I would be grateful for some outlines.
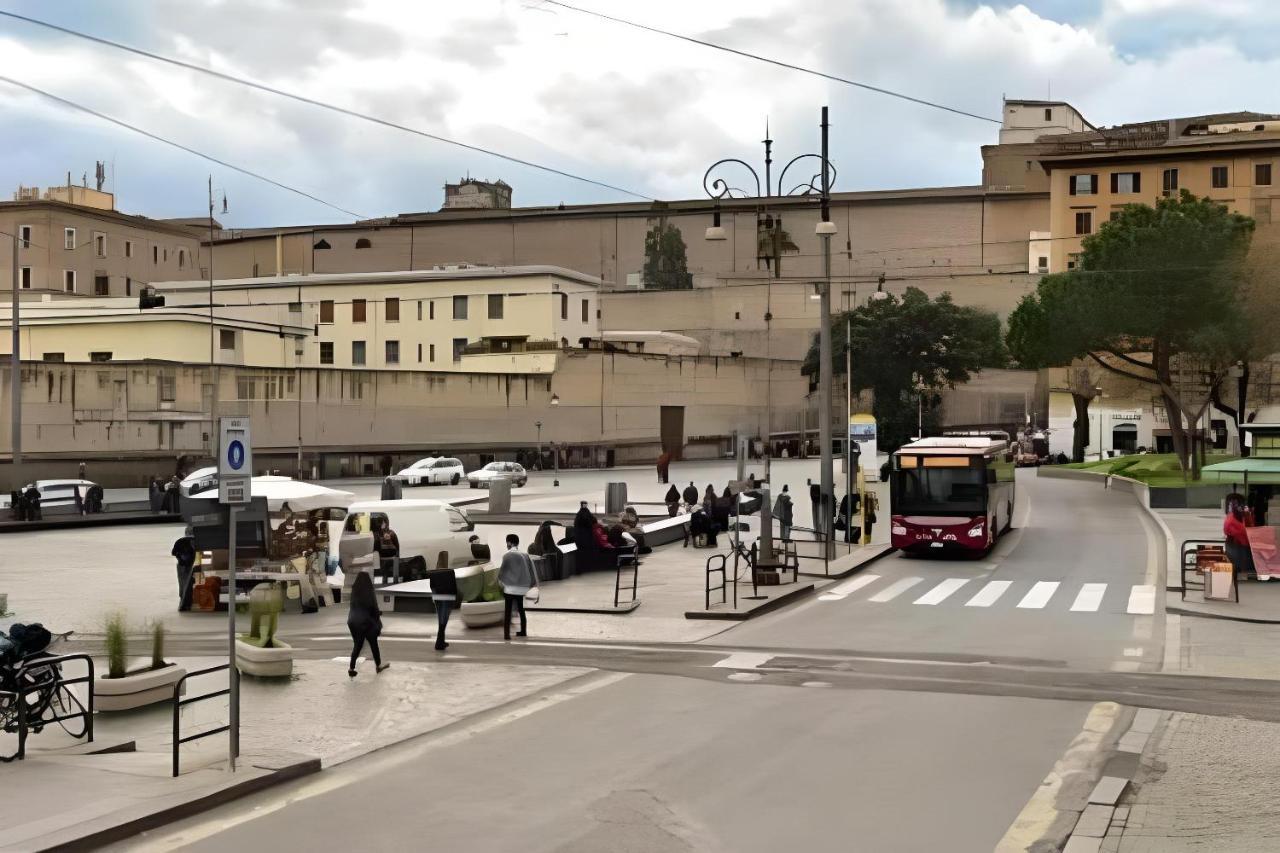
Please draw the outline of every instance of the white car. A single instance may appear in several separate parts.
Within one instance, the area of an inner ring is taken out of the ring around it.
[[[494,480],[502,479],[509,480],[513,486],[521,487],[527,484],[527,473],[523,466],[514,462],[491,462],[482,468],[467,475],[468,480],[471,488],[488,488],[489,484]]]
[[[464,511],[443,501],[423,499],[403,499],[386,501],[363,501],[350,504],[339,543],[338,551],[344,572],[352,572],[356,563],[374,553],[373,521],[385,520],[397,535],[404,575],[419,576],[442,565],[452,568],[468,565],[475,559],[470,541],[475,526]]]
[[[97,484],[91,481],[79,479],[50,479],[37,481],[33,484],[28,484],[22,487],[23,494],[33,485],[40,493],[42,509],[61,506],[71,506],[75,504],[75,491],[77,487],[82,501],[87,495],[88,489]],[[6,492],[0,499],[0,507],[8,508],[10,501],[10,495]]]
[[[467,476],[462,462],[456,458],[446,457],[427,457],[398,472],[395,476],[409,486],[445,484],[456,485]]]

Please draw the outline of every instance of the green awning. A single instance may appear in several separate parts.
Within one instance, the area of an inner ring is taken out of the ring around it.
[[[1235,484],[1280,485],[1280,458],[1247,457],[1205,466],[1202,470],[1202,480],[1213,483]]]

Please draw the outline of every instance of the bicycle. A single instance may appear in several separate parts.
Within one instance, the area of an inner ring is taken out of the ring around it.
[[[12,734],[20,734],[20,729],[24,724],[31,733],[40,733],[47,726],[56,722],[67,734],[76,739],[84,738],[88,729],[88,711],[80,699],[63,680],[61,662],[47,650],[58,642],[67,640],[73,631],[55,635],[44,650],[26,655],[16,662],[0,665],[0,730]],[[0,760],[11,760],[0,755]]]

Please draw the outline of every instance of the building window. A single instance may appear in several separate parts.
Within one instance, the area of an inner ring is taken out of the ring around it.
[[[320,311],[319,322],[323,324],[332,324],[334,321],[334,302],[331,300],[322,300],[320,303]]]
[[[130,240],[126,240],[124,244],[124,256],[131,259],[134,255],[134,243]]]
[[[1228,185],[1228,166],[1214,166],[1211,170],[1211,186],[1214,188],[1226,188]]]
[[[1115,172],[1111,174],[1111,192],[1114,194],[1132,194],[1141,192],[1141,175],[1137,172]]]
[[[126,277],[125,282],[125,296],[132,296],[132,280],[130,277]]]
[[[1075,213],[1075,233],[1078,235],[1085,235],[1091,233],[1092,225],[1092,214],[1088,211],[1080,211]]]
[[[61,363],[65,362],[65,353],[61,352],[48,352],[43,354],[42,359],[43,361],[53,363]]]
[[[366,301],[362,299],[356,299],[352,301],[352,323],[362,323],[366,322]]]
[[[420,342],[417,346],[417,362],[422,364],[423,358],[423,346]]]
[[[1270,163],[1260,163],[1255,165],[1255,185],[1260,186],[1270,186],[1272,182],[1271,172],[1272,168]]]
[[[385,350],[385,363],[389,365],[399,364],[400,360],[400,343],[396,340],[388,340],[384,342]]]
[[[453,320],[466,320],[468,317],[468,297],[465,295],[458,295],[453,297]]]
[[[371,241],[367,238],[358,238],[355,243],[355,249],[368,249],[372,247]]]
[[[175,376],[167,374],[160,374],[157,378],[159,402],[163,403],[176,401],[176,380]]]
[[[366,342],[362,340],[352,342],[352,364],[360,366],[365,365],[366,361]]]
[[[1175,168],[1163,170],[1162,177],[1162,191],[1163,195],[1167,196],[1175,192],[1179,189],[1179,170]]]
[[[393,297],[388,297],[385,301],[385,322],[398,322],[400,318],[399,313],[400,302],[399,298]]]
[[[104,258],[107,256],[106,247],[106,238],[105,234],[94,232],[94,241],[95,255],[100,258]]]
[[[323,365],[332,365],[334,362],[334,342],[320,342],[320,363]]]
[[[560,298],[561,304],[560,308],[561,320],[567,320],[568,316],[568,306],[569,298],[567,294],[561,293]]]
[[[467,338],[454,338],[452,342],[453,354],[453,361],[457,362],[460,361],[464,350],[467,344]]]
[[[21,248],[30,248],[32,233],[32,226],[28,225],[23,225],[19,227],[19,236]]]
[[[236,335],[234,330],[222,329],[219,332],[219,345],[221,350],[234,350],[236,347]]]
[[[589,301],[586,299],[581,299],[581,322],[586,323],[589,321]]]
[[[429,319],[434,321],[435,317],[435,305],[434,300],[430,300],[428,305],[429,313]]]
[[[423,300],[418,300],[416,304],[417,316],[417,321],[422,321],[423,317]]]
[[[1073,253],[1068,255],[1067,268],[1068,270],[1075,269],[1078,265],[1078,260],[1079,256],[1078,253]]]
[[[254,377],[237,377],[237,399],[242,400],[248,400],[255,399],[256,395],[256,383]]]
[[[20,275],[21,289],[31,289],[32,285],[32,268],[28,266],[20,268]]]
[[[429,361],[434,363],[436,359],[435,348],[435,344],[429,344]]]
[[[1039,256],[1037,260],[1037,270],[1042,273],[1048,271],[1048,256]]]
[[[113,353],[109,351],[96,351],[89,353],[89,358],[91,362],[108,362],[112,360]]]
[[[64,249],[73,250],[76,248],[76,228],[64,228]]]
[[[323,238],[321,238],[313,244],[313,250],[327,250],[331,249],[331,245]]]
[[[1047,122],[1052,120],[1052,108],[1044,108],[1044,120]]]
[[[186,256],[185,249],[179,247],[177,257],[179,270],[185,268],[186,264]]]
[[[494,320],[503,319],[504,315],[504,298],[502,294],[491,294],[487,296],[488,310],[488,319]]]
[[[288,303],[288,312],[292,314],[301,314],[303,309],[302,303],[299,301],[292,301]]]
[[[76,292],[76,271],[72,270],[64,270],[64,292],[72,293]]]
[[[1097,174],[1082,174],[1080,175],[1071,175],[1069,181],[1069,195],[1089,195],[1096,194],[1097,190]]]
[[[153,265],[159,265],[159,247],[153,245]]]
[[[109,296],[109,277],[105,275],[95,275],[94,280],[94,296]]]
[[[162,251],[162,260],[167,264],[168,252],[167,247],[164,247]]]

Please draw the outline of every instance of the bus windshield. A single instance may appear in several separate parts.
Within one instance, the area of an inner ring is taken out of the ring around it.
[[[941,467],[937,468],[916,468],[892,471],[891,478],[892,512],[897,515],[984,515],[987,509],[987,493],[986,472],[980,468]]]

